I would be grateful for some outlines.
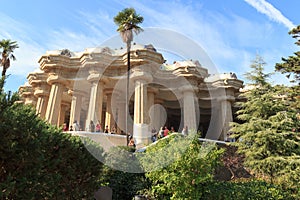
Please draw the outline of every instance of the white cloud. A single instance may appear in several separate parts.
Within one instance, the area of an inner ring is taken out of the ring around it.
[[[277,9],[271,4],[268,2],[264,0],[245,0],[245,2],[246,2],[255,8],[257,11],[266,15],[271,19],[277,22],[282,24],[288,28],[289,29],[291,29],[295,27],[296,26]]]

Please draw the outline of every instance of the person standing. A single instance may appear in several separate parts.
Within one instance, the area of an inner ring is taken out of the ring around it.
[[[79,131],[80,130],[79,123],[78,125],[77,120],[75,120],[73,124],[73,127],[74,131]]]
[[[159,131],[159,137],[162,138],[164,137],[164,130],[162,126]]]
[[[167,126],[165,126],[164,131],[164,137],[165,137],[169,134],[169,130],[168,130]]]
[[[187,136],[188,134],[188,128],[189,127],[185,126],[182,131],[182,135]]]
[[[89,127],[90,132],[95,132],[95,125],[93,121],[91,119]]]
[[[109,133],[109,130],[108,125],[106,125],[104,133]]]
[[[68,127],[66,123],[64,123],[63,126],[63,131],[68,131]]]
[[[173,126],[172,126],[170,131],[171,133],[175,133],[175,130]]]
[[[96,125],[96,132],[101,132],[102,131],[101,128],[101,124],[99,120],[98,121]]]
[[[113,126],[110,131],[112,133],[110,134],[115,134],[116,132],[116,128]]]

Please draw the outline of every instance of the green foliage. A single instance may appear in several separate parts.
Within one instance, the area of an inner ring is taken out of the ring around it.
[[[275,69],[276,67],[276,70],[282,73],[285,73],[289,74],[287,76],[289,79],[292,73],[294,75],[294,79],[290,80],[293,82],[298,82],[298,86],[300,83],[300,53],[299,51],[294,53],[294,56],[290,56],[287,58],[282,58],[283,63],[277,63]],[[295,44],[299,46],[300,46],[300,25],[298,25],[298,26],[290,31],[289,34],[291,34],[293,38],[297,39],[296,43]]]
[[[141,158],[141,161],[146,169],[156,169],[146,173],[146,177],[152,182],[152,185],[148,192],[150,196],[156,199],[200,199],[203,194],[202,185],[212,180],[214,170],[218,164],[223,150],[218,150],[214,144],[202,143],[198,140],[199,135],[195,134],[190,134],[187,138],[177,134],[174,134],[165,139],[159,140],[157,144],[148,148],[146,152],[146,156]]]
[[[260,199],[271,199],[282,200],[295,199],[295,196],[292,195],[293,191],[287,190],[275,185],[267,183],[268,182],[257,180],[250,180],[252,181],[240,182],[211,182],[205,185],[203,190],[205,191],[201,199],[206,200],[212,200],[210,199],[219,200],[226,200],[237,199],[241,200]]]
[[[293,103],[291,106],[298,109],[298,112],[300,112],[300,84],[300,51],[297,52],[295,52],[293,56],[289,56],[288,58],[282,58],[283,63],[277,63],[275,67],[277,71],[282,72],[280,73],[286,74],[287,78],[289,78],[292,83],[299,83],[290,88],[290,96]],[[300,25],[290,31],[289,34],[291,34],[293,38],[297,39],[298,40],[294,43],[299,46],[300,46]],[[291,77],[292,74],[292,79]]]
[[[118,27],[118,32],[123,32],[127,30],[126,28],[131,29],[139,29],[141,28],[137,25],[143,22],[143,17],[136,13],[135,9],[133,8],[125,8],[114,17],[114,21]],[[125,26],[128,25],[130,26]]]
[[[133,40],[133,31],[137,34],[144,30],[139,26],[143,21],[144,20],[143,17],[136,13],[135,9],[133,8],[125,8],[114,17],[114,21],[115,23],[118,27],[117,31],[119,32],[124,43],[125,42],[127,45],[127,50],[129,53],[130,49],[131,43]]]
[[[145,178],[144,173],[137,173],[142,171],[139,162],[136,157],[132,148],[128,147],[114,147],[116,148],[111,148],[107,155],[105,162],[107,166],[104,166],[103,174],[101,178],[101,182],[112,188],[113,192],[113,200],[125,200],[132,199],[136,195],[138,191],[148,187],[148,183]],[[136,173],[132,173],[135,171]]]
[[[64,134],[59,130],[47,124],[34,114],[35,113],[31,107],[15,103],[17,95],[13,93],[12,97],[0,90],[0,138],[0,199],[72,199],[91,198],[99,185],[99,178],[102,168],[102,164],[95,159],[86,149],[83,143],[79,137],[74,137],[68,134]],[[99,151],[98,154],[102,154],[102,149],[97,147],[89,141],[84,142],[95,146],[95,150]]]
[[[3,78],[6,74],[6,70],[10,67],[10,57],[12,60],[16,60],[15,55],[14,57],[13,52],[16,48],[20,48],[19,47],[16,41],[12,41],[8,39],[7,40],[3,39],[0,42],[0,52],[2,57],[1,60],[0,66],[4,67],[3,68],[2,72],[2,76]]]
[[[254,71],[247,73],[252,75],[247,78],[251,78],[253,88],[241,95],[248,101],[238,103],[240,109],[237,113],[237,118],[243,123],[232,123],[232,131],[239,140],[236,144],[241,152],[245,154],[245,164],[253,170],[257,174],[266,176],[273,181],[287,180],[287,176],[290,178],[288,182],[291,186],[298,187],[299,179],[299,175],[294,174],[292,179],[290,169],[299,170],[300,166],[300,138],[299,132],[296,131],[299,126],[299,122],[297,118],[297,110],[290,106],[291,100],[288,87],[282,86],[271,86],[265,78],[269,76],[263,72],[262,66],[255,61],[251,67]]]
[[[251,86],[252,85],[260,87],[265,86],[270,86],[270,85],[267,80],[271,75],[271,73],[266,74],[265,72],[264,74],[264,67],[266,64],[262,57],[258,55],[256,55],[256,57],[252,62],[250,66],[250,67],[252,70],[252,71],[245,73],[245,78],[251,82]]]

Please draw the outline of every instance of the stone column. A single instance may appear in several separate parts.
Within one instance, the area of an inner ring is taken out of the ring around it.
[[[126,101],[124,100],[119,100],[118,105],[118,122],[117,124],[118,126],[118,130],[120,133],[122,129],[125,134],[126,124]]]
[[[32,91],[35,93],[33,93],[36,98],[36,104],[35,106],[36,110],[36,114],[40,116],[42,118],[46,117],[45,116],[48,100],[50,87],[47,83],[47,74],[38,72],[33,72],[35,73],[30,73],[27,78],[28,79],[28,83],[32,86]]]
[[[140,71],[134,71],[133,75],[132,73],[132,78],[135,84],[135,92],[134,113],[134,121],[133,134],[136,141],[136,145],[139,147],[139,146],[143,146],[149,144],[151,141],[151,133],[149,130],[149,125],[147,122],[147,110],[148,106],[147,99],[147,83],[151,81],[152,80],[152,76],[146,72]]]
[[[96,78],[89,78],[91,79],[87,79],[91,82],[91,88],[89,105],[87,117],[86,122],[87,129],[89,124],[91,120],[96,124],[98,120],[101,121],[102,115],[101,116],[102,112],[103,94],[103,82],[99,81],[101,82],[97,81],[100,79]]]
[[[155,112],[154,101],[155,93],[158,93],[156,92],[158,91],[153,88],[148,88],[147,91],[147,122],[149,125],[150,132],[154,127],[157,130],[155,127]]]
[[[188,130],[196,130],[197,132],[197,128],[196,111],[195,100],[194,91],[193,87],[189,86],[185,86],[181,88],[183,96],[183,100],[184,118],[184,127],[187,126],[188,128]]]
[[[80,121],[80,116],[82,105],[82,97],[87,94],[86,93],[79,91],[70,91],[69,89],[69,94],[73,95],[72,96],[71,106],[70,113],[70,118],[69,127],[72,126],[72,125],[75,120],[79,123]]]
[[[146,82],[143,80],[136,80],[135,83],[135,92],[134,117],[134,123],[137,124],[146,124],[147,122],[146,112],[147,106],[147,91]]]
[[[230,125],[229,125],[233,120],[232,108],[231,101],[234,100],[234,97],[229,96],[225,97],[227,98],[221,99],[221,115],[222,129],[222,133],[220,137],[220,140],[225,140],[227,138],[227,134],[230,129]]]
[[[38,97],[36,107],[36,114],[40,116],[40,117],[44,119],[45,117],[48,101],[49,97],[45,95],[38,95]]]
[[[112,111],[112,106],[111,108],[112,102],[112,90],[106,90],[105,93],[107,97],[106,107],[106,111],[105,122],[104,126],[108,126],[109,130],[111,130],[115,125],[115,123]]]
[[[50,94],[47,108],[45,118],[49,123],[53,125],[57,125],[58,119],[59,114],[61,105],[61,101],[64,89],[64,85],[59,82],[53,82],[51,86]]]

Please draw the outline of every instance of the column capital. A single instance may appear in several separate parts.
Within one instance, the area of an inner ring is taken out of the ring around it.
[[[34,92],[34,96],[38,97],[49,96],[50,92],[49,90],[47,91],[39,89],[36,89]]]
[[[145,81],[147,83],[152,82],[153,78],[151,74],[147,72],[135,70],[135,72],[134,70],[130,77],[131,80],[136,81]]]
[[[88,81],[92,83],[92,82],[96,82],[100,81],[102,74],[98,73],[90,73],[90,74],[87,78]]]
[[[83,91],[77,90],[73,90],[69,89],[68,92],[69,95],[74,96],[86,96],[87,94],[88,93]]]
[[[55,83],[58,84],[56,83],[67,86],[68,84],[69,86],[69,80],[68,80],[61,76],[56,73],[49,73],[49,75],[47,79],[47,83],[51,85]]]

